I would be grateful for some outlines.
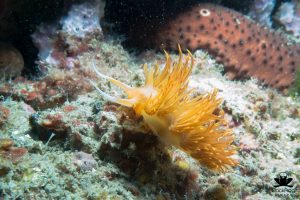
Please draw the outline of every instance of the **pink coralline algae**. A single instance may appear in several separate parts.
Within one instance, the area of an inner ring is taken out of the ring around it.
[[[100,5],[99,3],[94,5],[95,4],[87,3],[88,2],[78,5],[73,5],[69,12],[67,17],[63,18],[60,22],[62,26],[62,31],[66,32],[71,35],[73,35],[77,37],[82,38],[86,37],[87,34],[97,31],[102,32],[102,30],[100,26],[99,15],[100,17]]]
[[[27,152],[27,149],[22,147],[13,147],[14,143],[11,139],[2,138],[2,140],[0,137],[0,161],[2,157],[3,158],[11,161],[14,163],[18,162]]]
[[[272,26],[271,15],[273,10],[275,6],[275,0],[254,0],[250,8],[250,12],[248,14],[251,18],[263,25],[270,27]]]
[[[85,53],[92,52],[96,52],[100,49],[94,45],[93,41],[102,40],[103,36],[99,19],[102,13],[100,0],[90,3],[74,4],[66,16],[56,22],[60,25],[41,24],[31,36],[34,44],[39,50],[39,61],[37,61],[41,74],[46,75],[33,81],[20,77],[12,81],[13,82],[0,85],[0,94],[6,97],[10,96],[15,100],[23,100],[35,109],[44,109],[53,107],[59,104],[63,104],[67,99],[72,100],[76,99],[78,95],[92,90],[92,86],[86,81],[87,77],[93,79],[94,73],[80,61],[80,57]],[[0,71],[1,69],[1,62],[0,63]]]
[[[68,99],[75,99],[80,94],[87,91],[91,91],[92,87],[87,83],[83,80],[85,75],[86,77],[90,76],[90,75],[81,71],[82,72],[81,76],[73,72],[58,74],[54,77],[50,76],[47,76],[42,79],[38,81],[31,81],[20,78],[13,81],[12,84],[5,84],[0,87],[0,95],[6,96],[10,96],[14,99],[19,100],[21,99],[31,106],[35,109],[43,109],[55,106],[64,102]],[[82,84],[74,84],[79,82]],[[20,86],[26,85],[26,87],[22,87]]]
[[[10,110],[6,107],[5,107],[0,104],[0,127],[4,125],[8,118],[10,113]]]
[[[59,22],[60,27],[56,25],[50,24],[42,24],[39,26],[34,34],[32,34],[32,38],[35,45],[39,50],[39,58],[45,62],[41,65],[49,64],[56,67],[68,69],[71,69],[75,67],[76,63],[75,64],[76,57],[82,53],[89,51],[91,48],[87,44],[89,40],[95,38],[95,36],[102,37],[102,30],[99,19],[103,11],[101,10],[102,6],[101,1],[97,1],[93,3],[84,2],[86,3],[72,5],[71,9],[66,16],[61,18]]]
[[[296,36],[300,36],[300,1],[293,0],[292,2],[287,2],[282,4],[276,14],[275,19],[276,20],[284,27],[286,31],[290,32],[294,35]]]

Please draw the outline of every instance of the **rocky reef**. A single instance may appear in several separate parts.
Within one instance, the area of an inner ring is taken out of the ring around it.
[[[220,115],[227,122],[226,127],[234,137],[230,141],[236,148],[236,154],[232,158],[239,163],[224,171],[213,171],[201,164],[185,149],[180,149],[180,145],[169,145],[149,127],[142,116],[137,115],[138,106],[133,108],[120,105],[99,92],[122,99],[129,97],[106,79],[111,77],[135,88],[141,88],[148,79],[144,75],[143,63],[148,63],[150,73],[156,74],[152,68],[163,69],[166,62],[163,52],[153,50],[133,51],[124,45],[124,38],[117,32],[111,32],[117,24],[111,23],[104,12],[105,2],[98,1],[68,1],[65,12],[53,21],[39,24],[29,38],[38,50],[35,66],[39,69],[39,75],[34,77],[28,76],[25,72],[21,77],[21,61],[7,72],[16,78],[0,79],[0,199],[76,199],[127,200],[144,199],[155,200],[192,199],[242,199],[246,200],[259,199],[299,199],[300,131],[300,106],[299,91],[295,90],[292,94],[287,91],[281,91],[265,86],[253,77],[242,80],[230,80],[224,73],[224,66],[203,49],[195,49],[192,54],[194,67],[190,75],[188,84],[184,85],[192,97],[208,94],[218,89],[216,98],[220,100],[219,104],[205,116],[210,119]],[[206,129],[214,124],[221,125],[220,118],[203,124]],[[170,58],[175,62],[179,60],[179,54],[175,51],[170,53]],[[93,67],[103,75],[98,77]],[[201,136],[194,133],[194,137],[201,140]],[[288,35],[294,41],[298,40],[292,35]],[[182,137],[181,144],[189,138]],[[199,148],[206,149],[204,142]],[[160,83],[153,83],[158,89]],[[96,90],[91,82],[98,85]],[[13,50],[7,48],[5,54]],[[223,156],[212,153],[210,156]],[[218,142],[223,145],[226,140]]]
[[[300,1],[298,0],[292,0],[294,1],[284,3],[280,6],[278,11],[275,16],[275,19],[283,26],[285,30],[291,33],[296,36],[300,36],[300,29],[299,25],[300,21]]]
[[[271,16],[275,6],[275,0],[254,0],[254,1],[251,6],[248,15],[253,19],[258,22],[262,25],[264,25],[268,27],[272,27],[272,25]]]

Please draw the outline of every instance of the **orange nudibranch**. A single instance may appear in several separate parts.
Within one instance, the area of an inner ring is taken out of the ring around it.
[[[166,53],[166,61],[165,66],[161,71],[157,63],[152,69],[148,69],[147,64],[144,65],[145,85],[141,87],[132,87],[110,77],[105,76],[95,69],[96,73],[101,77],[107,79],[114,84],[118,86],[126,92],[127,98],[125,99],[113,97],[100,90],[91,80],[91,82],[100,93],[108,100],[133,109],[138,116],[142,116],[145,122],[153,132],[160,140],[169,145],[172,145],[184,151],[202,164],[210,169],[217,171],[222,171],[238,163],[232,156],[236,154],[236,148],[232,144],[234,138],[232,134],[232,130],[227,127],[227,123],[224,117],[224,112],[220,107],[221,99],[217,98],[217,90],[207,94],[194,97],[192,94],[193,90],[188,88],[189,78],[192,72],[193,64],[193,57],[189,51],[187,55],[183,55],[179,47],[179,58],[177,62],[173,62],[168,53]]]

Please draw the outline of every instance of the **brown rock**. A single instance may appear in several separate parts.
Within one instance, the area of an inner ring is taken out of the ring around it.
[[[24,66],[24,62],[23,58],[21,54],[16,48],[9,44],[0,42],[0,78],[8,78],[18,76],[20,75],[22,70]]]

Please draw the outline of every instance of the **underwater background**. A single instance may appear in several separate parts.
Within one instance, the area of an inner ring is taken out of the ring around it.
[[[20,199],[60,199],[121,200],[125,199],[166,200],[196,200],[200,199],[215,200],[232,199],[253,200],[300,199],[300,0],[215,0],[211,1],[191,0],[55,0],[0,0],[0,200]]]

